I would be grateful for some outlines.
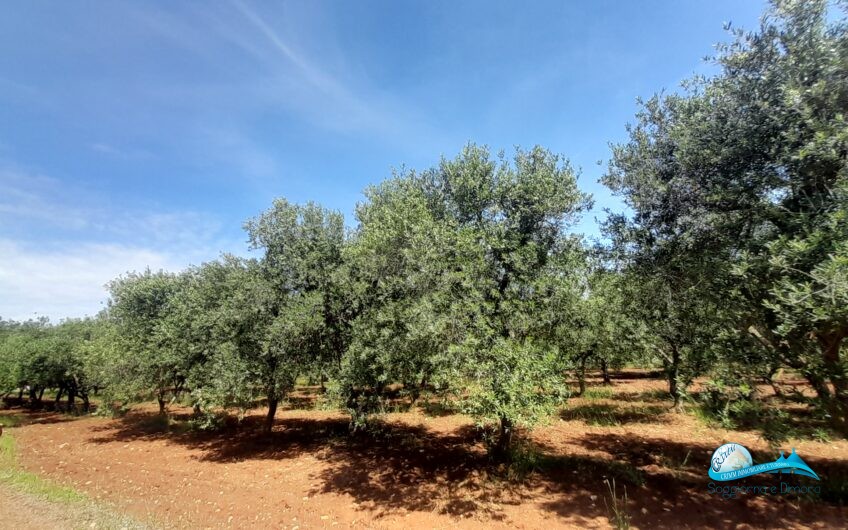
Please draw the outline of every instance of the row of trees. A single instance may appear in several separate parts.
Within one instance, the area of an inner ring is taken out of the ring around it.
[[[28,363],[33,357],[16,345],[30,328],[52,338],[83,327],[89,334],[75,334],[71,357],[80,368],[79,382],[97,379],[85,370],[105,368],[109,400],[129,401],[152,394],[164,414],[168,400],[187,395],[200,414],[222,408],[249,409],[261,398],[267,403],[266,431],[271,429],[277,406],[301,375],[333,383],[334,391],[357,427],[383,406],[391,387],[416,398],[421,391],[451,393],[480,423],[496,422],[500,447],[505,450],[517,425],[530,425],[565,398],[563,372],[571,358],[597,356],[620,350],[611,336],[594,338],[607,330],[600,314],[613,314],[590,289],[591,282],[609,283],[613,276],[599,271],[590,275],[589,252],[567,229],[589,205],[588,197],[578,190],[574,172],[567,163],[544,149],[518,150],[511,160],[471,144],[456,158],[423,173],[406,172],[366,191],[367,200],[357,207],[358,230],[346,234],[342,216],[316,204],[296,205],[283,200],[245,225],[251,245],[263,254],[254,260],[227,256],[177,274],[160,271],[128,274],[110,283],[110,304],[97,320],[69,321],[54,327],[31,323],[11,326],[3,350],[9,357]],[[6,387],[53,387],[22,370],[10,375]]]
[[[271,429],[276,408],[300,375],[326,383],[358,428],[400,388],[414,401],[422,391],[450,397],[481,423],[497,425],[495,449],[505,451],[517,427],[532,425],[566,399],[565,371],[574,369],[582,392],[586,365],[608,369],[628,362],[663,368],[674,405],[679,406],[694,378],[706,374],[728,386],[771,380],[785,366],[806,377],[835,423],[845,425],[848,402],[844,339],[848,334],[848,46],[844,18],[830,22],[825,2],[776,2],[755,33],[734,32],[735,41],[719,50],[720,75],[692,80],[682,93],[657,96],[644,103],[627,141],[614,147],[604,183],[627,202],[628,211],[607,216],[604,242],[590,245],[569,230],[590,205],[567,161],[542,148],[516,151],[510,159],[473,145],[425,172],[404,171],[365,191],[365,200],[356,208],[356,229],[346,230],[342,215],[315,204],[298,205],[282,200],[244,226],[258,258],[224,257],[177,274],[150,271],[125,275],[110,283],[111,303],[98,318],[47,326],[44,322],[3,323],[0,340],[0,391],[28,390],[33,401],[44,388],[55,388],[72,401],[102,387],[113,400],[126,402],[153,395],[164,414],[168,401],[185,395],[200,415],[223,408],[250,409],[261,399],[267,403],[266,431]]]
[[[55,391],[54,399],[57,407],[63,398],[67,400],[67,408],[73,411],[79,398],[84,410],[90,410],[90,396],[106,386],[110,379],[107,375],[107,362],[114,357],[113,337],[107,336],[109,329],[102,320],[89,319],[64,321],[60,326],[53,326],[45,319],[23,322],[7,321],[0,319],[0,391],[4,397],[17,390],[19,400],[27,399],[34,404],[42,402],[46,390]]]

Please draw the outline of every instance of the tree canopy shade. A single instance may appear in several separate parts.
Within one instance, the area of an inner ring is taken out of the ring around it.
[[[846,224],[846,153],[848,149],[848,36],[844,19],[829,24],[825,1],[775,3],[756,32],[734,31],[735,41],[718,49],[719,76],[693,79],[683,95],[656,96],[645,103],[627,142],[615,147],[605,183],[625,198],[633,214],[613,217],[607,228],[641,278],[656,278],[666,289],[666,303],[657,316],[679,336],[693,337],[723,319],[786,364],[802,371],[830,406],[840,404],[843,416],[848,405],[844,358],[839,357],[848,328],[844,307]],[[661,290],[650,287],[648,296],[659,300]],[[674,322],[675,306],[682,310],[675,313],[693,317]],[[836,402],[832,401],[826,381],[833,387]],[[712,310],[703,311],[712,300],[717,300]]]

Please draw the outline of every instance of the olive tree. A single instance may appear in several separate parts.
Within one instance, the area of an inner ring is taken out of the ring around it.
[[[848,329],[841,298],[845,266],[844,258],[848,129],[845,119],[848,103],[848,41],[845,19],[828,16],[827,1],[775,1],[756,32],[733,31],[735,41],[719,48],[717,75],[688,82],[683,93],[654,97],[644,105],[627,142],[614,148],[613,159],[604,183],[623,196],[633,212],[611,222],[612,231],[644,278],[652,282],[649,293],[667,292],[664,313],[682,324],[673,326],[680,338],[708,330],[709,323],[738,331],[808,378],[830,409],[844,416],[848,401],[843,345]]]
[[[461,340],[465,328],[456,295],[471,283],[463,271],[455,227],[435,217],[420,179],[413,174],[403,174],[366,190],[366,201],[357,207],[358,228],[344,255],[347,281],[354,302],[355,316],[352,329],[352,340],[343,360],[340,392],[356,428],[363,425],[369,413],[381,409],[389,385],[398,383],[414,402],[423,389],[446,390],[457,374],[458,358],[452,350]]]
[[[567,234],[567,228],[588,205],[588,198],[577,189],[575,173],[565,161],[543,149],[517,150],[513,158],[491,156],[488,149],[469,144],[456,159],[443,159],[438,166],[420,173],[408,170],[369,194],[369,202],[360,209],[360,228],[356,241],[363,262],[372,262],[370,273],[365,274],[366,286],[370,285],[373,308],[365,312],[372,321],[367,347],[351,353],[360,357],[357,366],[372,364],[384,372],[378,375],[383,382],[393,382],[397,369],[380,345],[390,345],[399,349],[407,374],[446,373],[463,383],[462,406],[482,423],[496,422],[498,429],[495,452],[507,451],[516,427],[535,424],[563,395],[557,353],[536,335],[538,315],[547,297],[545,286],[551,274],[569,274],[569,270],[554,270],[555,257],[575,250],[577,242]]]
[[[589,205],[589,198],[578,190],[575,173],[566,161],[540,147],[525,151],[518,149],[511,161],[502,155],[492,160],[487,149],[469,145],[455,160],[446,160],[423,176],[430,197],[438,216],[455,224],[463,239],[473,244],[470,262],[464,271],[469,275],[469,289],[459,297],[471,316],[468,332],[459,347],[466,361],[463,368],[470,382],[466,409],[480,420],[495,420],[499,426],[495,450],[500,454],[508,449],[516,426],[532,426],[562,399],[563,391],[557,355],[534,332],[538,315],[545,307],[546,293],[544,288],[551,275],[568,275],[571,271],[556,267],[557,257],[577,251],[577,242],[566,230]]]
[[[342,249],[345,241],[343,218],[340,213],[324,209],[316,204],[297,205],[278,198],[270,209],[245,224],[252,247],[264,251],[262,259],[256,262],[234,302],[233,310],[249,321],[251,327],[262,325],[261,333],[248,338],[259,346],[254,360],[258,365],[268,398],[268,415],[265,429],[270,431],[279,399],[291,388],[297,375],[317,369],[323,374],[338,367],[348,336],[347,310],[335,279],[341,264]],[[238,301],[238,296],[247,297]]]
[[[107,311],[117,329],[120,342],[124,354],[117,358],[112,368],[116,377],[115,386],[124,389],[125,400],[148,393],[154,394],[158,402],[160,414],[166,414],[166,398],[169,393],[177,394],[184,384],[186,375],[185,356],[162,330],[162,323],[170,309],[170,302],[182,286],[182,279],[177,275],[163,271],[155,272],[147,270],[142,273],[130,273],[112,281],[109,285],[111,296]]]

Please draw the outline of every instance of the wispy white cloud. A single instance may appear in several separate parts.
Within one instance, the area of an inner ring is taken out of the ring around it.
[[[33,172],[8,167],[0,170],[0,317],[23,319],[41,315],[55,319],[96,314],[107,297],[105,286],[107,282],[128,271],[150,269],[178,270],[217,257],[221,251],[246,253],[245,245],[224,235],[221,223],[215,216],[203,212],[113,208],[87,205],[109,204],[95,194],[72,193],[58,180]]]
[[[80,230],[89,227],[89,219],[81,209],[61,203],[57,198],[60,185],[58,180],[36,172],[9,165],[0,165],[0,224],[0,228],[12,228],[15,224],[34,221],[52,224],[61,224],[64,228]]]
[[[20,320],[40,316],[47,316],[54,320],[67,317],[77,317],[96,314],[102,307],[107,297],[106,282],[130,270],[158,269],[179,270],[189,264],[185,256],[143,248],[111,243],[88,243],[64,244],[47,249],[42,245],[32,246],[8,239],[0,239],[0,301],[0,316]]]
[[[94,191],[77,188],[72,189],[57,179],[33,171],[0,165],[0,236],[18,232],[31,232],[33,228],[45,228],[52,232],[60,231],[72,235],[76,232],[89,239],[124,240],[130,238],[137,243],[167,246],[206,245],[213,241],[222,230],[221,221],[211,214],[193,211],[166,211],[143,205],[133,208],[118,208],[109,206],[111,201]]]
[[[101,142],[95,142],[89,145],[93,151],[106,155],[117,157],[123,159],[149,159],[154,158],[154,155],[148,151],[143,149],[117,147],[109,143]]]
[[[124,271],[149,267],[177,268],[216,257],[219,251],[244,252],[244,243],[222,227],[220,211],[174,211],[162,207],[156,199],[170,199],[166,184],[122,203],[121,178],[131,179],[148,167],[167,178],[206,179],[229,185],[230,180],[265,198],[281,192],[293,164],[281,154],[295,148],[277,143],[276,131],[323,137],[334,135],[335,142],[370,142],[381,149],[398,148],[398,162],[412,152],[439,153],[432,143],[446,140],[417,106],[375,83],[342,47],[332,43],[331,25],[319,22],[312,31],[302,30],[298,15],[278,6],[238,1],[233,3],[148,5],[118,2],[101,6],[97,24],[109,25],[109,32],[94,39],[83,38],[93,29],[90,16],[71,20],[55,36],[74,48],[72,52],[56,54],[56,41],[44,48],[56,57],[85,57],[86,69],[59,61],[69,71],[59,91],[46,82],[29,85],[0,77],[4,99],[61,119],[74,134],[59,134],[74,163],[62,168],[66,152],[29,153],[25,150],[0,153],[0,316],[25,317],[37,312],[56,318],[95,312],[106,295],[102,285]],[[57,179],[5,161],[12,156],[42,157],[42,167],[54,167]],[[92,167],[97,176],[73,175],[81,167]],[[104,183],[102,190],[85,189],[85,183]]]
[[[347,115],[363,125],[372,126],[388,123],[391,119],[378,104],[368,101],[353,92],[336,78],[329,74],[316,63],[295,50],[258,12],[251,9],[241,1],[234,0],[233,3],[245,18],[267,41],[278,54],[282,58],[290,63],[310,88],[316,89],[342,108]],[[245,45],[245,49],[256,49]]]

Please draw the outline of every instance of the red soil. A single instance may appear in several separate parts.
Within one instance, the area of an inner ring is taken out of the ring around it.
[[[152,515],[165,526],[182,527],[282,528],[343,527],[391,528],[500,527],[535,528],[605,528],[610,526],[606,478],[615,478],[618,495],[626,489],[632,525],[639,528],[756,528],[776,525],[785,528],[845,528],[845,509],[825,502],[781,496],[744,496],[727,500],[707,492],[709,456],[723,441],[737,441],[750,449],[758,462],[777,456],[755,432],[736,432],[707,428],[690,415],[667,412],[667,403],[647,392],[661,387],[663,382],[635,377],[613,380],[617,400],[571,399],[562,416],[535,431],[531,439],[551,461],[521,481],[507,480],[503,471],[489,462],[479,435],[467,418],[459,415],[428,415],[421,411],[388,415],[379,435],[347,436],[347,418],[339,413],[310,410],[287,410],[280,412],[272,435],[259,434],[260,410],[248,417],[242,425],[217,434],[156,430],[155,409],[146,406],[119,420],[90,417],[74,420],[48,413],[34,416],[32,424],[13,429],[22,466],[117,505],[118,509],[145,518]],[[825,479],[830,472],[848,479],[848,442],[840,439],[830,443],[795,441],[783,449],[795,447],[804,460]],[[588,425],[584,418],[601,412],[617,424],[610,427]]]

